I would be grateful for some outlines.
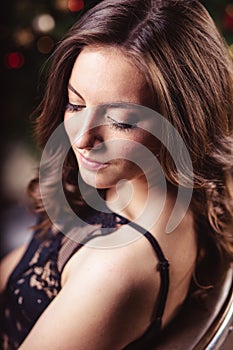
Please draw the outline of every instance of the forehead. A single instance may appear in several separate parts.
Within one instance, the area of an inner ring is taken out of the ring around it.
[[[127,102],[147,105],[149,108],[150,90],[144,76],[134,63],[122,49],[106,46],[105,47],[93,46],[88,46],[83,49],[75,61],[70,78],[70,83],[86,101],[95,104],[114,102]]]

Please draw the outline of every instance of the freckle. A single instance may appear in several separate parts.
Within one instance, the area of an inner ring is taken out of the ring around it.
[[[20,290],[18,289],[17,288],[14,292],[15,295],[19,294]]]
[[[37,299],[37,303],[40,304],[41,303],[41,299]]]
[[[22,304],[23,302],[23,297],[21,295],[18,299],[18,304]]]

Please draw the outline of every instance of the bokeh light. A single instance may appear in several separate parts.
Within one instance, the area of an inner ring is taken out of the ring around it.
[[[227,4],[225,11],[229,16],[233,17],[233,4],[229,4],[228,6]]]
[[[4,58],[4,60],[5,64],[8,69],[17,69],[21,68],[24,64],[25,63],[25,59],[23,54],[19,52],[11,52],[7,54],[6,54]]]
[[[84,7],[84,1],[82,0],[69,0],[68,3],[68,9],[72,12],[76,12],[82,10]]]
[[[226,6],[225,10],[225,14],[223,20],[223,28],[228,31],[231,32],[233,32],[233,4],[230,4]]]
[[[32,25],[34,30],[38,32],[46,33],[49,32],[54,29],[55,25],[55,21],[53,17],[49,14],[40,14],[33,19]]]
[[[34,40],[34,36],[30,29],[21,29],[14,33],[13,37],[16,44],[20,46],[28,47]]]
[[[54,46],[54,42],[52,38],[48,36],[43,36],[38,39],[37,44],[38,51],[43,54],[47,54],[51,52],[52,51]]]
[[[61,11],[67,11],[68,9],[68,0],[56,0],[55,3],[56,10],[57,9]]]

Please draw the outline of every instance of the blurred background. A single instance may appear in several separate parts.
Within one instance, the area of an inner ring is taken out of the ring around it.
[[[90,6],[97,1],[69,0],[2,0],[0,7],[1,18],[0,23],[0,32],[1,46],[0,50],[1,88],[1,118],[2,122],[1,133],[1,232],[1,251],[2,255],[30,238],[31,231],[26,228],[35,222],[35,218],[27,207],[27,201],[26,188],[29,181],[35,176],[37,165],[39,161],[39,155],[34,143],[32,135],[32,120],[31,115],[40,100],[43,93],[43,86],[40,82],[41,74],[44,64],[55,48],[56,44],[76,20],[84,6]],[[200,1],[206,6],[220,31],[225,38],[233,58],[233,2],[229,0]]]

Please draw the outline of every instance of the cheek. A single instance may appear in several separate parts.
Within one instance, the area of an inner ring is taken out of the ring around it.
[[[139,137],[135,137],[127,142],[119,151],[120,156],[125,162],[124,166],[124,170],[128,169],[129,174],[135,173],[142,173],[146,174],[151,171],[154,172],[159,166],[160,168],[159,162],[156,156],[159,153],[160,145],[159,141],[155,137],[148,133],[144,133],[139,135]]]
[[[131,160],[129,161],[136,160],[136,159],[135,155],[138,154],[138,150],[142,147],[141,145],[136,143],[134,140],[124,139],[114,139],[107,141],[106,146],[107,154],[110,160],[118,159],[124,161]]]
[[[126,179],[130,179],[134,175],[144,172],[149,168],[153,156],[143,145],[139,144],[135,144],[135,142],[128,142],[122,146],[118,146],[117,153],[115,147],[114,153],[114,157],[112,157],[111,162],[112,166],[114,166],[114,170],[115,174],[120,174]]]
[[[134,140],[127,140],[119,144],[118,151],[122,158],[125,159],[132,159],[132,158],[141,147],[141,144],[138,143]]]
[[[149,133],[142,132],[141,129],[138,133],[136,130],[132,132],[124,132],[124,134],[115,135],[110,139],[106,142],[106,154],[107,158],[106,161],[111,161],[111,163],[115,163],[114,160],[121,160],[127,162],[131,162],[136,164],[144,169],[148,167],[151,161],[154,161],[154,159],[156,152],[155,152],[158,148],[158,144],[157,140],[153,137],[153,139]]]
[[[143,133],[138,135],[138,137],[133,137],[132,139],[128,139],[123,141],[121,147],[120,146],[120,142],[118,148],[123,157],[129,157],[130,160],[135,160],[144,158],[153,157],[157,152],[159,148],[159,141],[153,136],[148,133],[143,132]]]

